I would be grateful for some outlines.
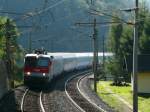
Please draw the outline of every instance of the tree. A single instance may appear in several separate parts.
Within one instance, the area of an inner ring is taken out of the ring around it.
[[[18,55],[21,51],[19,47],[17,42],[17,38],[19,35],[18,30],[15,23],[13,21],[6,17],[0,17],[0,26],[1,24],[0,31],[0,45],[1,43],[0,50],[0,58],[4,60],[5,60],[6,65],[8,74],[9,82],[11,83],[9,83],[11,87],[14,87],[14,73],[16,72],[15,65],[16,60]]]
[[[146,1],[142,1],[142,3],[140,5],[139,11],[139,15],[138,28],[138,33],[139,37],[141,37],[143,33],[144,29],[145,20],[147,17],[148,15],[149,17],[149,10],[146,6]]]
[[[121,62],[123,62],[122,59],[121,40],[123,29],[123,25],[121,24],[117,24],[119,25],[115,25],[110,28],[108,44],[110,46],[108,46],[109,48],[108,49],[112,52],[114,53],[114,57],[108,64],[110,65],[106,66],[109,68],[107,68],[111,73],[114,77],[114,84],[116,85],[120,84],[120,78],[122,74],[123,71],[122,68],[121,69],[123,63]],[[122,21],[121,21],[117,18],[113,18],[112,21],[115,22],[122,23]],[[119,17],[118,15],[114,15],[114,16]]]
[[[113,85],[119,86],[122,85],[123,78],[122,73],[122,66],[120,66],[120,60],[119,60],[115,57],[110,60],[109,61],[107,65],[107,69],[109,73],[113,76]]]
[[[120,40],[120,51],[123,57],[127,57],[125,56],[132,54],[133,50],[133,27],[129,26],[125,26],[124,25],[123,30]]]
[[[15,23],[11,20],[6,17],[0,17],[0,27],[1,25],[0,30],[0,58],[3,59],[4,59],[6,55],[5,51],[6,47],[6,43],[5,45],[6,41],[6,37],[7,39],[6,35],[9,34],[10,38],[9,41],[10,39],[10,47],[13,47],[13,50],[16,51],[11,53],[15,54],[19,52],[20,52],[19,46],[17,42],[17,38],[19,37],[19,32]],[[6,28],[6,23],[8,19],[10,22],[9,30],[7,29]]]
[[[4,30],[5,18],[4,17],[0,17],[0,58],[4,57],[5,51],[4,53],[5,49],[4,51],[5,47],[5,28]]]
[[[124,76],[123,74],[124,72],[123,67],[123,63],[124,57],[125,57],[132,54],[133,52],[133,27],[128,25],[122,27],[116,26],[112,26],[109,35],[109,47],[110,51],[112,51],[115,55],[114,61],[110,62],[111,66],[112,66],[110,70],[114,77],[119,76],[116,74],[121,73],[123,77]],[[150,11],[144,6],[146,5],[141,5],[144,7],[140,8],[139,9],[139,18],[138,22],[139,30],[138,35],[139,33],[139,53],[146,54],[150,54],[150,23],[149,19],[150,15]],[[117,69],[114,67],[119,67],[119,69],[115,70]],[[129,74],[128,77],[130,77]],[[120,67],[121,65],[121,69]],[[115,73],[112,73],[113,72]]]
[[[144,31],[143,29],[142,32],[139,43],[140,48],[140,52],[143,54],[150,54],[150,25],[149,18],[145,18],[144,21],[143,27]],[[149,17],[150,16],[149,12],[148,14],[145,14]]]
[[[109,38],[108,43],[110,44],[107,44],[111,46],[107,46],[110,48],[108,48],[110,51],[115,53],[115,57],[116,56],[120,55],[118,54],[120,50],[120,40],[123,29],[123,28],[122,24],[117,24],[119,25],[112,26],[109,33]],[[119,19],[115,18],[113,18],[112,21],[115,22],[121,23],[121,21]],[[117,17],[116,14],[115,16]]]

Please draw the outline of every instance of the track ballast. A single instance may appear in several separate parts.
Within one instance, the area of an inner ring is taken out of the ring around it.
[[[71,77],[66,83],[65,90],[66,88],[66,93],[70,99],[76,106],[76,107],[80,109],[80,111],[85,112],[99,112],[103,111],[97,108],[84,98],[78,90],[78,85],[77,87],[78,83],[78,82],[83,76],[84,75],[88,73],[82,73],[76,76]]]

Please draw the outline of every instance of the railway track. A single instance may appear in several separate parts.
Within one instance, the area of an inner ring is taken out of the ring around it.
[[[28,89],[26,89],[22,97],[21,103],[20,107],[21,105],[21,112],[45,112],[45,111],[42,101],[42,96],[41,98],[42,94],[42,91],[36,90],[35,91]]]
[[[3,105],[3,110],[7,110],[2,112],[97,112],[102,111],[99,109],[90,102],[82,94],[82,92],[85,89],[87,91],[82,85],[84,81],[85,80],[81,80],[86,76],[89,71],[87,72],[73,72],[66,74],[65,74],[51,82],[49,88],[47,89],[42,89],[42,93],[41,90],[29,89],[27,87],[23,86],[21,86],[15,89],[15,99],[13,98],[15,100],[13,104],[15,108],[16,106],[16,110],[12,111],[13,107],[12,109],[12,106],[7,106],[7,104]],[[6,99],[7,102],[13,101],[11,100],[7,101]],[[10,111],[6,111],[8,110],[12,110]],[[111,112],[113,111],[109,111],[107,112]],[[86,85],[85,82],[84,85]],[[81,88],[82,91],[80,91]],[[73,103],[70,102],[72,101]],[[69,100],[68,98],[69,96]]]
[[[88,100],[83,94],[80,90],[79,85],[80,81],[85,77],[90,74],[92,73],[83,72],[83,73],[76,75],[68,79],[65,84],[65,91],[68,97],[76,107],[77,108],[81,111],[84,112],[107,112],[104,110],[100,107]]]

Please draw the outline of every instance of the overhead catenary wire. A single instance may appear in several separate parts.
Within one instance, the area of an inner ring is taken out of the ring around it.
[[[62,21],[65,19],[69,18],[70,16],[69,14],[68,16],[64,16],[60,18],[55,20],[55,22],[50,23],[42,25],[40,26],[46,27],[51,25],[57,22]],[[82,11],[77,12],[79,11],[72,13],[71,14],[71,15],[80,14],[81,13],[85,13]]]
[[[63,20],[71,16],[69,15],[67,16],[65,16],[60,18],[54,21],[57,22]],[[39,27],[47,27],[55,23],[47,23],[49,24],[39,25]],[[78,11],[74,13],[71,13],[72,15],[80,13],[84,13],[84,11],[79,11],[81,12]],[[80,7],[79,9],[81,9]],[[37,24],[37,26],[38,26],[38,25]]]
[[[41,10],[43,11],[47,8],[48,0],[44,0],[44,4],[42,9]],[[39,17],[39,22],[34,22],[37,24],[38,24],[40,30],[41,28],[41,23],[42,19],[40,15],[38,15]],[[33,23],[33,16],[32,18],[32,25]],[[34,26],[35,26],[35,25],[34,24]]]
[[[34,14],[33,16],[38,15],[49,10],[50,9],[55,7],[59,5],[65,1],[67,0],[60,0],[60,1],[48,7],[43,10],[41,10]]]
[[[58,2],[53,5],[50,6],[39,11],[35,12],[28,12],[24,14],[23,13],[15,13],[17,14],[21,14],[22,16],[23,14],[22,19],[27,19],[28,17],[32,17],[40,14],[49,10],[50,9],[55,7],[60,4],[64,2],[66,0],[62,0]],[[16,14],[14,13],[16,12],[11,12],[9,13],[13,13]],[[47,3],[47,2],[46,1],[46,3]]]
[[[61,21],[71,16],[69,15],[67,16],[65,16],[60,18],[56,20],[54,21],[56,22],[47,23],[49,24],[40,25],[38,26],[42,28],[43,27],[47,27],[59,21]],[[73,13],[71,13],[71,15],[80,14],[81,13],[85,13],[85,10],[81,11],[77,11]],[[77,9],[83,9],[81,7]]]
[[[13,20],[15,21],[24,20],[30,17],[31,17],[42,14],[42,13],[46,12],[50,9],[55,7],[61,4],[65,1],[67,0],[60,0],[60,1],[46,8],[40,10],[36,12],[34,11],[32,11],[25,13],[11,12],[4,11],[4,13],[12,14],[21,15],[23,16],[19,19],[14,20],[16,19]],[[93,3],[93,1],[90,2]],[[119,9],[116,10],[119,11]],[[47,2],[46,3],[47,5]],[[2,12],[3,14],[3,11]]]
[[[14,29],[10,29],[9,31],[6,31],[6,27],[6,23],[4,24],[0,24],[0,29],[3,30],[3,34],[2,32],[1,35],[5,35],[6,32],[9,33],[13,33],[13,30],[15,33],[16,30],[14,28],[22,28],[29,29],[21,32],[19,32],[15,35],[10,35],[13,36],[17,36],[26,32],[30,31],[30,30],[34,28],[31,26],[24,26],[26,25],[22,26],[24,25],[20,26],[13,25],[9,26],[11,27]]]
[[[49,18],[52,18],[53,23],[55,20],[55,18],[53,13],[50,9],[48,12],[47,10],[47,15],[51,17]],[[44,4],[43,9],[47,8],[48,0],[43,0],[45,1]]]
[[[25,15],[25,13],[13,12],[4,10],[0,10],[0,13],[4,14],[17,15]]]
[[[100,26],[102,27],[106,27],[115,25],[119,25],[123,23],[114,23],[116,24],[110,24],[104,25],[104,24]],[[26,30],[22,32],[19,33],[20,35],[31,32],[33,29],[29,29],[27,30]],[[42,35],[46,37],[50,35],[48,34],[46,35]],[[14,35],[12,36],[16,36],[18,35]],[[42,39],[44,40],[43,37]],[[48,39],[47,37],[46,39]],[[126,25],[126,24],[125,23],[125,25]],[[81,33],[81,32],[80,31],[80,33]],[[33,33],[33,35],[34,35],[34,34]],[[83,35],[84,35],[84,34],[83,33]],[[85,33],[85,35],[86,35],[86,34]]]
[[[30,28],[39,27],[37,26],[33,26],[35,27],[31,26],[18,26],[16,27],[23,28]],[[65,16],[61,18],[56,20],[56,22],[60,21],[69,17],[71,16]],[[147,18],[142,18],[136,21],[139,22],[146,20],[144,19],[149,19],[150,17],[145,17]],[[112,23],[114,24],[106,25],[100,25],[105,27],[106,26],[115,25],[122,24],[124,23],[120,23],[116,24],[118,23]],[[43,27],[49,26],[55,23],[48,23],[50,24],[45,24],[41,26]],[[4,27],[5,24],[1,24],[0,27]],[[77,12],[73,14],[81,13],[83,12]]]
[[[90,8],[90,10],[89,13],[97,15],[102,16],[102,13],[103,15],[106,14],[106,16],[108,16],[108,17],[116,18],[117,19],[118,18],[119,20],[122,20],[125,21],[124,19],[118,17],[111,14],[109,14],[110,12],[109,12],[110,10],[105,10],[103,9],[103,10],[93,9],[93,8]],[[116,11],[122,12],[123,11],[122,9],[116,9],[115,11],[113,8],[111,11],[113,10],[115,13]],[[131,18],[134,18],[134,12],[133,11],[130,11]],[[123,9],[130,9],[130,8],[123,8]],[[144,9],[144,8],[139,8],[139,9]],[[91,11],[94,11],[94,12],[91,12]],[[133,9],[135,9],[134,7]],[[148,16],[146,16],[147,18]],[[98,13],[98,12],[100,12]],[[127,21],[126,21],[127,22]]]
[[[21,32],[19,32],[19,35],[24,35],[22,34],[28,33],[32,31],[33,31],[34,28],[30,28],[30,29],[25,30]],[[119,25],[123,23],[114,23],[116,24],[111,24],[103,25],[105,24],[101,25],[101,27],[105,27],[115,25]],[[50,35],[48,34],[46,35],[45,36],[45,37]],[[14,36],[19,36],[17,35],[11,35]],[[80,32],[78,33],[82,33],[84,32]],[[89,35],[87,34],[85,33],[85,35]],[[84,35],[84,34],[83,33],[83,35]],[[48,38],[47,37],[47,39],[48,39]]]
[[[44,0],[44,2],[43,9],[41,10],[45,10],[47,6],[48,1],[46,0]],[[39,19],[40,19],[38,23],[39,24],[41,24],[42,19],[40,15],[39,14]]]
[[[64,1],[66,0],[62,0],[53,5],[47,8],[46,9],[46,10],[44,9],[43,11],[43,8],[40,12],[41,13],[46,11],[47,9],[48,11],[48,8],[53,8],[53,7],[58,5],[63,1]],[[64,16],[64,17],[57,20],[55,21],[57,22],[69,17],[70,16]],[[45,24],[40,27],[46,27],[51,25],[55,23],[48,23],[50,24]],[[28,15],[30,15],[30,12],[27,12],[29,13],[25,13]],[[36,14],[40,13],[39,12],[36,12],[38,13],[34,13]],[[104,24],[103,26],[105,26]],[[106,26],[108,26],[107,24]],[[77,11],[77,13],[78,13],[78,12]],[[80,13],[80,12],[79,11],[79,13]],[[25,15],[25,14],[24,13],[24,15]],[[32,15],[32,17],[33,17],[33,16]]]
[[[25,30],[21,32],[17,33],[19,34],[11,35],[12,37],[16,36],[20,35],[19,36],[29,32],[33,29],[29,29]],[[11,32],[10,30],[8,33]],[[6,33],[2,34],[3,35]]]
[[[89,13],[101,16],[106,16],[120,20],[122,22],[126,23],[127,24],[131,24],[132,26],[133,23],[128,22],[121,18],[107,13],[94,9],[91,10],[95,12],[89,12]]]
[[[30,11],[26,13],[23,13],[13,12],[0,10],[0,13],[13,14],[17,15],[21,15],[21,17],[14,19],[12,20],[16,22],[17,21],[25,20],[31,17],[33,17],[41,14],[48,11],[48,10],[53,8],[61,4],[65,1],[67,0],[60,0],[60,1],[44,9],[45,10],[42,9],[36,12],[34,11]]]
[[[108,14],[106,16],[113,17],[113,18],[117,18],[128,24],[133,24],[131,22],[128,22],[118,17],[115,16],[109,15]],[[71,16],[65,16],[60,18],[61,18],[56,20],[55,22],[57,22],[67,18]],[[137,22],[139,21],[139,22],[144,21],[147,18],[147,19],[150,18],[150,17],[142,18],[141,19],[137,20]],[[42,27],[46,27],[51,25],[55,23],[48,23],[48,24],[41,25]],[[71,14],[83,13],[82,12],[76,12]],[[101,16],[101,14],[98,13],[93,13],[93,14],[96,14]],[[28,25],[27,27],[29,27]],[[92,13],[92,12],[89,12]],[[106,13],[105,13],[106,14]]]
[[[29,28],[29,30],[27,30],[24,32],[25,31],[20,32],[20,34],[24,34],[30,32],[31,32],[31,28],[32,30],[37,26],[32,27],[34,26],[18,26],[16,27],[23,28]],[[102,25],[100,26],[103,27],[114,25],[118,25],[123,23],[119,23],[115,22],[117,23],[113,22],[105,22],[103,23],[98,23]],[[4,27],[5,25],[6,24],[1,24],[0,27]],[[50,24],[46,24],[43,26],[49,25],[53,24],[52,23]],[[14,35],[12,36],[16,36],[18,35]],[[107,23],[107,25],[105,24]],[[81,24],[80,26],[82,26]],[[89,27],[91,27],[90,25]]]
[[[22,16],[20,16],[22,17],[15,20],[13,21],[25,20],[29,18],[29,17],[33,17],[41,14],[48,11],[53,8],[61,4],[67,0],[60,0],[60,1],[44,9],[42,9],[36,12],[35,11],[31,11],[26,13]]]

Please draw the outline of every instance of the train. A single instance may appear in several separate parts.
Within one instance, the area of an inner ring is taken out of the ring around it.
[[[92,67],[93,59],[93,54],[91,53],[52,53],[36,52],[34,53],[26,54],[24,60],[24,84],[27,85],[27,84],[35,82],[40,83],[46,83],[51,82],[51,80],[60,75],[64,72],[69,72],[75,70],[79,70],[88,68]]]

